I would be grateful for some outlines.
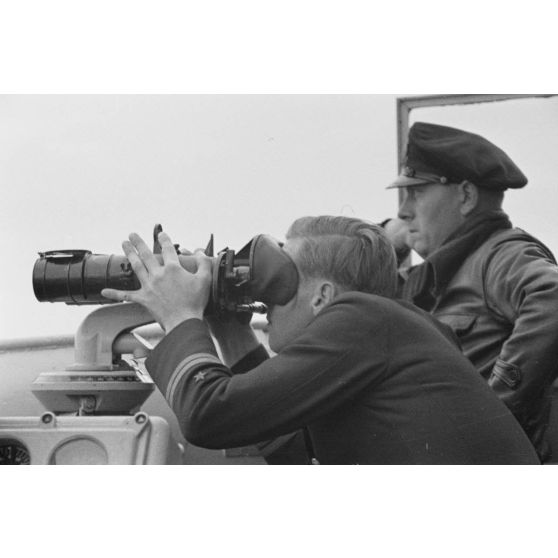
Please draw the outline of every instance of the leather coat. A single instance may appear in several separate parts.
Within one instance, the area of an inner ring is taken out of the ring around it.
[[[519,229],[507,229],[493,234],[479,248],[466,258],[447,286],[438,296],[431,313],[442,322],[450,326],[459,338],[464,352],[492,388],[511,410],[531,440],[543,462],[550,459],[550,448],[546,435],[550,414],[552,385],[558,373],[558,269],[553,255],[541,242]]]

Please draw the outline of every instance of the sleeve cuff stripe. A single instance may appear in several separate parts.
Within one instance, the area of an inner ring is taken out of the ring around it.
[[[222,365],[222,363],[215,355],[208,353],[198,353],[189,356],[182,361],[180,363],[175,369],[171,376],[165,393],[165,397],[171,406],[178,385],[183,376],[193,368],[205,363]]]

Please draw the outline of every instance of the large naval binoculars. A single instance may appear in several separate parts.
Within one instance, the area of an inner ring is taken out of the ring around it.
[[[269,304],[284,304],[294,296],[298,283],[298,274],[293,261],[282,248],[281,244],[268,235],[257,235],[238,252],[226,248],[214,256],[212,237],[204,253],[213,258],[212,287],[206,314],[222,316],[238,313],[266,313]],[[102,289],[135,290],[140,289],[140,283],[126,257],[122,255],[95,254],[86,250],[56,250],[40,253],[33,269],[33,290],[38,301],[61,302],[71,305],[106,304],[115,303],[101,295]],[[180,254],[176,245],[180,263],[187,271],[194,272],[198,269],[194,256]],[[162,229],[160,225],[156,225],[154,232],[154,253],[162,261],[161,251],[157,236]]]

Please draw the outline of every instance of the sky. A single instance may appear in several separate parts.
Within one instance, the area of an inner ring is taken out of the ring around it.
[[[0,340],[73,333],[91,308],[38,302],[33,295],[31,276],[37,253],[56,249],[86,249],[96,253],[121,253],[121,242],[133,230],[150,241],[154,224],[160,222],[175,242],[189,249],[206,246],[210,233],[214,233],[216,250],[226,246],[238,250],[256,234],[266,233],[282,239],[291,221],[303,215],[340,214],[380,221],[397,213],[397,192],[384,188],[396,175],[396,95],[4,95],[0,96],[0,178],[4,194],[0,215],[3,231],[0,241],[5,270],[0,279]],[[484,135],[508,152],[530,179],[527,189],[507,195],[505,206],[515,223],[539,237],[558,253],[558,226],[554,221],[558,195],[553,159],[558,149],[558,98],[414,110],[410,121],[423,120],[461,127]]]
[[[0,181],[6,186],[0,219],[5,233],[1,237],[1,251],[11,270],[0,278],[2,297],[0,339],[72,333],[89,309],[35,301],[31,285],[32,267],[39,251],[73,248],[88,249],[95,253],[121,253],[121,242],[132,230],[150,240],[154,224],[160,222],[174,241],[189,249],[206,245],[211,232],[215,235],[215,249],[229,247],[238,250],[256,234],[265,233],[281,238],[294,218],[310,214],[346,214],[380,220],[396,211],[395,193],[383,190],[396,171],[395,96],[355,95],[125,95],[47,96],[0,96]]]

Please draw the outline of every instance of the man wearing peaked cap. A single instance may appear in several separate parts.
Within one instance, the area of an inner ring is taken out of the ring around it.
[[[403,193],[398,215],[407,227],[406,244],[424,258],[423,263],[409,270],[402,288],[402,297],[431,313],[442,322],[450,326],[460,339],[465,354],[496,393],[509,407],[531,440],[543,462],[551,459],[550,446],[546,435],[550,414],[552,385],[558,373],[558,270],[554,256],[544,244],[524,231],[513,227],[502,207],[505,189],[523,187],[528,183],[525,175],[503,150],[479,135],[446,126],[417,122],[410,128],[406,156],[400,175],[388,188],[400,188]]]

